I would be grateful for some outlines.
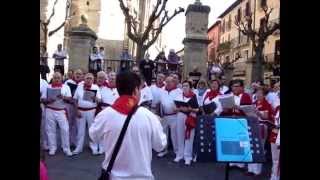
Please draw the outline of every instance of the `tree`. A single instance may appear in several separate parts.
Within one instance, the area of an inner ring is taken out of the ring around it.
[[[262,8],[264,13],[264,17],[262,18],[260,22],[260,26],[257,30],[253,29],[252,24],[253,23],[252,18],[252,13],[250,12],[246,15],[245,20],[246,21],[242,21],[240,17],[236,17],[235,20],[235,24],[240,32],[245,35],[248,36],[251,41],[253,45],[253,49],[255,53],[254,61],[255,65],[254,69],[253,67],[252,77],[256,77],[256,80],[263,80],[263,69],[264,61],[263,50],[265,46],[265,43],[269,36],[273,34],[276,31],[280,29],[280,21],[275,23],[270,23],[269,21],[269,17],[271,13],[273,10],[273,8],[269,8],[265,3]]]
[[[120,7],[124,15],[127,28],[127,35],[137,46],[136,60],[139,61],[143,58],[145,53],[151,45],[153,45],[156,41],[165,26],[178,14],[184,12],[184,9],[180,7],[174,11],[174,13],[169,17],[166,7],[168,0],[157,0],[156,4],[148,20],[147,26],[143,30],[143,26],[138,24],[143,22],[137,20],[137,16],[130,15],[130,10],[128,6],[126,6],[123,0],[119,0]],[[159,24],[155,22],[159,19]]]
[[[50,23],[52,18],[54,17],[55,13],[55,7],[58,2],[58,0],[55,0],[52,10],[52,12],[48,19],[46,20],[41,20],[40,18],[40,26],[42,31],[44,35],[44,45],[46,49],[47,47],[48,37],[52,36],[54,34],[60,30],[64,26],[66,22],[71,16],[70,17],[69,13],[71,2],[71,0],[67,0],[66,5],[66,10],[65,8],[66,13],[64,21],[59,26],[54,29],[50,31],[49,32],[48,27]]]

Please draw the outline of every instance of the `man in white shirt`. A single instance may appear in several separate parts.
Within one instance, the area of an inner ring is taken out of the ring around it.
[[[143,78],[141,78],[142,80],[141,94],[140,99],[138,104],[147,108],[150,110],[151,108],[151,104],[153,99],[152,92],[150,88],[147,84]]]
[[[67,104],[67,108],[69,117],[68,116],[69,123],[70,141],[70,143],[71,147],[75,146],[75,145],[77,141],[76,139],[77,135],[77,124],[76,118],[77,114],[77,110],[74,105],[74,102]],[[81,82],[83,83],[81,78],[82,74],[83,74],[81,69],[77,69],[74,73],[72,78],[70,78],[67,80],[66,80],[64,84],[69,86],[71,91],[72,97],[74,96],[75,91],[77,87]]]
[[[101,109],[102,110],[109,106],[111,106],[114,102],[119,96],[119,95],[116,88],[116,74],[115,72],[111,72],[108,77],[109,81],[107,83],[105,78],[107,75],[102,71],[101,71],[97,73],[97,85],[99,86],[101,95],[102,97],[101,101],[99,104],[99,105]]]
[[[62,84],[62,77],[60,73],[56,72],[53,76],[52,84],[48,85],[47,89],[47,93],[43,93],[41,97],[42,101],[46,104],[46,130],[48,138],[49,148],[49,155],[54,155],[57,149],[56,134],[56,124],[58,124],[60,128],[61,134],[62,149],[67,156],[71,156],[72,154],[70,150],[69,137],[69,126],[67,118],[66,104],[65,101],[70,101],[72,98],[71,94],[70,89],[67,85]],[[57,97],[48,97],[51,90],[59,90],[60,92]]]
[[[165,78],[164,74],[160,73],[157,76],[156,83],[150,86],[150,87],[152,94],[153,99],[152,102],[151,107],[153,112],[159,115],[160,96],[161,92],[162,91],[163,91],[165,85],[164,82],[164,78]]]
[[[229,87],[225,85],[226,83],[226,77],[223,75],[222,74],[220,81],[220,92],[222,95],[226,93],[229,89]]]
[[[160,98],[161,113],[159,113],[163,116],[163,120],[162,124],[165,132],[168,137],[169,129],[170,129],[172,143],[174,152],[177,153],[177,129],[176,131],[177,125],[177,109],[174,100],[178,97],[182,96],[182,90],[179,88],[177,88],[177,83],[172,76],[168,76],[166,79],[166,85],[164,91],[161,91]],[[164,151],[158,154],[158,157],[162,157],[168,153],[167,149],[164,150]]]
[[[41,143],[42,147],[44,150],[48,150],[49,149],[47,139],[48,141],[48,139],[45,128],[45,110],[45,106],[42,102],[41,104],[41,96],[46,93],[47,88],[48,84],[45,80],[40,78],[40,100],[41,116]]]
[[[54,71],[56,72],[60,72],[62,75],[63,76],[65,72],[64,71],[64,61],[67,57],[67,54],[65,50],[62,50],[62,44],[58,44],[57,49],[54,53],[53,56],[54,60],[55,58],[55,62]]]
[[[77,141],[76,148],[73,153],[74,154],[78,154],[82,152],[83,150],[84,141],[85,135],[86,125],[87,123],[89,129],[94,119],[96,110],[97,104],[101,100],[101,96],[99,87],[97,85],[93,84],[94,79],[93,74],[89,73],[84,76],[86,77],[85,78],[84,83],[79,85],[74,95],[74,99],[76,100],[77,116]],[[90,146],[93,155],[97,155],[98,153],[98,143],[90,142]]]
[[[102,61],[103,57],[101,55],[98,51],[96,45],[94,48],[93,46],[92,52],[89,57],[89,72],[95,75],[98,74],[96,73],[102,70]]]
[[[112,169],[110,175],[110,179],[117,180],[153,180],[154,178],[151,169],[152,149],[159,152],[166,146],[167,142],[163,129],[159,120],[154,114],[144,107],[139,107],[133,115],[130,121],[122,143],[117,155]],[[98,142],[103,138],[103,141],[105,149],[105,159],[101,166],[104,172],[107,168],[123,125],[127,116],[139,101],[141,81],[137,75],[131,72],[124,72],[117,75],[116,81],[117,89],[120,96],[112,106],[108,107],[98,114],[89,130],[89,134],[93,141]]]

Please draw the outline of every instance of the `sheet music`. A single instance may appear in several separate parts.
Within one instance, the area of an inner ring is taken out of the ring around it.
[[[94,102],[94,97],[96,96],[96,92],[92,91],[85,90],[84,92],[83,99],[83,100],[91,102]]]
[[[61,95],[61,89],[51,88],[47,88],[47,98],[50,99],[57,100],[59,95]]]
[[[234,107],[235,105],[234,96],[232,95],[224,95],[220,97],[219,100],[220,101],[223,108],[230,109]]]
[[[246,115],[247,116],[258,118],[257,113],[256,115],[256,110],[254,105],[242,105],[241,107],[240,105],[240,110],[242,110]]]

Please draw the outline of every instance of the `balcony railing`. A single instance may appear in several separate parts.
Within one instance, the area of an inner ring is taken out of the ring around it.
[[[239,40],[239,37],[239,36],[235,38],[234,38],[231,40],[232,48],[235,48],[243,46],[248,45],[250,41],[247,36],[243,35],[242,36],[241,35]]]
[[[155,69],[155,73],[160,73],[158,72],[166,73],[171,72],[182,73],[183,66],[184,65],[180,63],[178,64],[173,64],[165,62],[154,62]],[[119,59],[105,59],[103,65],[103,70],[106,71],[109,66],[112,70],[113,71],[118,72],[120,69],[121,63],[128,63],[126,66],[130,68],[134,65],[137,65],[135,61],[130,60],[121,62],[121,60]]]

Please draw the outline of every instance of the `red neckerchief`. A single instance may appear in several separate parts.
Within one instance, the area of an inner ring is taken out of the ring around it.
[[[156,86],[159,88],[161,88],[165,85],[162,81],[161,84],[157,83],[156,82]]]
[[[217,96],[222,94],[217,90],[210,90],[206,95],[204,99],[209,98],[209,100],[211,100]]]
[[[241,93],[242,95],[240,101],[240,105],[251,105],[252,104],[252,100],[249,94],[243,92]]]
[[[128,115],[131,110],[138,102],[136,98],[132,96],[127,95],[123,95],[121,96],[117,99],[116,100],[114,103],[111,107],[120,113],[127,115]]]
[[[274,116],[273,115],[272,107],[271,106],[265,98],[261,99],[263,100],[258,100],[254,103],[258,110],[261,111],[268,111],[268,120],[273,120]]]
[[[79,81],[73,80],[77,83],[75,84],[79,84],[81,82],[81,78]]]
[[[190,98],[191,98],[196,95],[191,91],[190,90],[187,94],[183,92],[183,97]]]
[[[187,118],[185,122],[186,127],[185,132],[185,139],[190,139],[191,131],[191,130],[195,128],[196,126],[197,119],[194,117],[190,115],[188,116],[187,117]]]
[[[117,87],[115,85],[111,86],[110,83],[109,84],[106,80],[105,84],[107,88],[108,86],[108,88],[113,89]]]
[[[166,85],[165,90],[169,92],[177,88],[177,86],[175,86],[172,88],[168,88],[168,85],[167,87]]]
[[[92,83],[91,85],[84,84],[84,89],[87,90],[91,90]]]
[[[51,84],[52,88],[61,88],[62,87],[62,83],[60,82],[58,83],[53,83]]]

